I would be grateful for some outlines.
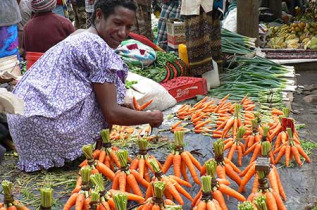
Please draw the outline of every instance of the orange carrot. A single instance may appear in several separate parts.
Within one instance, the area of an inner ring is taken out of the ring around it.
[[[220,192],[222,191],[216,190],[212,192],[212,194],[213,198],[217,200],[219,203],[222,209],[223,210],[227,210],[228,208],[225,201],[222,193]]]
[[[188,168],[191,174],[194,181],[198,184],[200,184],[200,181],[197,174],[193,164],[191,161],[189,156],[184,152],[182,154],[181,152],[182,161],[184,161],[184,162]]]
[[[298,151],[299,152],[301,156],[303,156],[308,163],[312,162],[311,161],[307,154],[306,154],[300,145],[296,144],[294,145],[297,147]]]
[[[184,180],[188,182],[189,180],[188,176],[187,175],[186,164],[181,164],[181,173],[184,179]]]
[[[219,191],[221,191],[223,193],[227,194],[227,195],[235,198],[239,200],[240,201],[246,201],[246,198],[242,195],[229,187],[223,184],[219,184],[219,189],[218,187]]]
[[[239,185],[241,184],[241,180],[240,178],[235,172],[229,164],[225,164],[225,171],[227,176],[228,176]]]
[[[205,201],[201,200],[198,204],[197,206],[197,210],[206,210],[207,204]]]
[[[118,189],[119,187],[119,179],[121,171],[117,171],[113,180],[112,187],[112,189]]]
[[[252,165],[246,174],[244,178],[243,178],[239,187],[238,193],[239,191],[239,193],[243,191],[243,189],[245,186],[255,173],[255,165],[256,164]]]
[[[272,189],[279,194],[279,190],[276,177],[274,170],[271,170],[268,175],[268,178]]]
[[[111,180],[113,180],[113,179],[115,175],[113,171],[104,164],[100,162],[97,163],[97,168],[99,172],[100,172],[105,176]]]
[[[282,200],[283,199],[281,199],[279,194],[273,191],[272,193],[275,199],[278,210],[287,210]]]
[[[134,176],[138,183],[139,183],[143,186],[147,188],[149,186],[149,182],[147,181],[143,178],[141,176],[136,170],[130,170],[130,171]]]
[[[140,159],[137,158],[133,159],[133,160],[130,165],[130,169],[132,170],[137,169],[139,160]]]
[[[143,104],[138,108],[141,110],[143,110],[149,106],[153,101],[153,100],[154,99],[150,100]]]
[[[167,157],[167,158],[162,168],[162,172],[165,174],[168,170],[172,164],[173,162],[173,158],[174,156],[171,152]]]
[[[266,203],[269,210],[278,210],[278,209],[275,198],[274,198],[273,194],[269,191],[265,193],[266,199]]]
[[[75,206],[75,210],[82,210],[84,205],[85,197],[85,195],[81,193],[79,193],[76,200]]]
[[[275,173],[275,174],[277,181],[279,192],[279,193],[285,202],[286,200],[286,195],[280,179],[280,177],[276,167],[274,165],[272,166]]]
[[[185,151],[190,158],[190,159],[195,166],[199,171],[201,171],[201,167],[202,167],[199,162],[190,152],[186,151]]]
[[[133,95],[133,103],[135,110],[139,110],[138,111],[140,110],[140,106],[137,101],[135,97]]]
[[[173,164],[174,172],[175,176],[180,177],[181,177],[181,168],[180,170],[181,164],[181,156],[179,154],[175,154],[173,158]]]
[[[119,184],[119,190],[123,192],[127,191],[126,190],[126,173],[122,171],[122,172],[119,173],[119,180],[118,178]]]
[[[75,194],[72,194],[65,204],[63,208],[63,210],[70,210],[72,207],[73,206],[75,205],[77,198],[79,194],[77,193],[73,193]]]
[[[117,191],[119,190],[112,190],[111,188],[110,192],[113,196],[114,195],[118,193],[122,193],[126,195],[128,199],[129,200],[133,201],[144,202],[144,198],[135,194],[127,192]]]
[[[127,182],[131,188],[134,193],[135,194],[139,196],[143,197],[143,194],[133,174],[129,174],[128,176],[127,174]]]
[[[185,181],[178,177],[173,175],[171,175],[168,177],[174,180],[181,185],[189,187],[193,187],[192,186],[189,182]]]
[[[174,180],[173,179],[169,179],[171,182],[175,187],[178,192],[182,194],[188,199],[191,201],[192,201],[192,198],[190,194],[179,184]]]
[[[163,176],[162,180],[165,181],[166,185],[166,188],[170,193],[177,201],[180,205],[183,205],[184,203],[182,198],[179,193],[175,187],[168,178],[164,177]]]

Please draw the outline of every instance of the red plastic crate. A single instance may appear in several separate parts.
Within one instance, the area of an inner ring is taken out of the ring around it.
[[[161,84],[164,88],[168,90],[168,91],[177,101],[178,102],[188,99],[196,97],[198,95],[204,95],[208,93],[207,87],[207,83],[206,79],[202,78],[190,77],[178,77]]]

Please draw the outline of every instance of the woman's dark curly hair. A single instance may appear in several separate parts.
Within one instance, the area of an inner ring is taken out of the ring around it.
[[[114,14],[115,10],[115,8],[121,6],[128,9],[135,11],[136,11],[137,7],[134,1],[135,0],[96,0],[94,7],[94,10],[92,18],[92,23],[93,25],[96,18],[96,11],[99,7],[100,8],[104,15],[105,19],[106,19],[112,14]]]

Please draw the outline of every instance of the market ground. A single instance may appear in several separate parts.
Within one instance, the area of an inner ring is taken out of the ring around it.
[[[31,207],[39,206],[39,189],[46,184],[50,184],[54,189],[55,206],[53,209],[60,210],[65,202],[74,186],[78,170],[77,166],[80,161],[80,159],[60,169],[52,169],[52,170],[26,174],[16,169],[17,157],[7,155],[0,166],[0,181],[6,179],[14,182],[14,193],[17,199],[21,200]],[[317,188],[315,187],[317,183],[317,178],[316,174],[317,168],[317,150],[312,150],[311,156],[312,164],[305,164],[301,169],[297,168],[280,168],[279,171],[282,178],[284,187],[289,199],[286,203],[288,209],[313,209],[313,206],[317,206]],[[307,91],[299,89],[298,93],[294,93],[294,100],[291,108],[295,111],[292,115],[298,124],[305,124],[305,128],[300,130],[300,136],[302,140],[317,142],[317,102],[309,103],[304,103],[303,98],[307,93]],[[300,74],[297,78],[298,85],[306,87],[313,84],[317,85],[317,70],[312,70],[311,68],[296,71]],[[199,148],[203,155],[211,152],[211,148],[207,147],[202,147],[202,142],[211,141],[203,137],[197,136],[190,146],[192,150]],[[164,161],[163,157],[168,153],[168,148],[162,148],[153,152],[160,160]],[[228,204],[229,209],[236,209],[237,202],[233,199],[229,199]],[[0,195],[0,203],[4,197]],[[189,210],[189,206],[183,208]],[[199,158],[201,161],[204,157]]]

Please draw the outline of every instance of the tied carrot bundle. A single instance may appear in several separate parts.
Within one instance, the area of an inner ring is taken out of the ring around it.
[[[161,169],[162,167],[159,161],[153,156],[148,154],[147,149],[148,144],[149,144],[148,140],[144,138],[141,138],[137,140],[137,141],[139,148],[139,150],[137,156],[132,161],[130,165],[130,169],[133,170],[138,170],[141,177],[146,179],[146,181],[150,182],[150,172],[151,170],[153,174],[154,173],[153,169],[150,164],[149,161],[151,159],[155,160],[159,165]]]
[[[218,201],[212,197],[212,177],[208,176],[202,176],[201,181],[202,179],[202,188],[196,197],[198,197],[197,201],[196,199],[194,206],[192,203],[193,209],[194,210],[213,210],[213,209],[217,210],[221,210],[222,208]]]
[[[251,120],[251,127],[252,131],[250,135],[247,136],[245,143],[245,147],[248,148],[252,147],[252,146],[260,141],[262,137],[263,131],[261,135],[260,132],[262,129],[259,125],[260,118],[257,116],[256,118]]]
[[[260,196],[264,196],[266,201],[266,205],[268,209],[285,210],[286,210],[286,208],[279,194],[270,188],[268,181],[267,174],[268,176],[268,171],[264,170],[257,169],[256,174],[257,172],[258,182],[258,186],[256,192],[252,192],[248,198],[249,201],[254,202],[258,204],[262,204],[258,207],[263,207],[264,209],[263,198],[259,198]]]
[[[294,141],[292,129],[291,128],[287,128],[286,130],[287,132],[287,141],[280,146],[280,147],[275,150],[275,153],[279,152],[276,158],[276,163],[278,163],[283,156],[284,154],[285,158],[286,167],[288,167],[290,162],[293,158],[294,156],[295,161],[298,165],[300,168],[302,165],[302,163],[300,159],[301,155],[309,164],[311,162],[310,158],[308,156],[304,151],[300,144],[299,144]]]
[[[206,167],[206,174],[212,178],[211,183],[211,193],[214,199],[216,199],[223,210],[227,210],[228,208],[225,202],[223,193],[224,194],[228,196],[233,197],[240,201],[246,201],[246,198],[242,195],[226,185],[222,183],[216,178],[217,164],[217,163],[213,158],[205,163]],[[196,203],[198,198],[202,195],[202,191],[200,191],[197,195],[192,203],[193,207]]]
[[[145,103],[141,105],[137,102],[136,98],[133,96],[133,101],[134,109],[138,111],[142,111],[146,109],[153,101],[153,99],[148,101]]]
[[[219,130],[223,129],[222,134],[222,140],[227,135],[230,130],[232,130],[232,135],[234,138],[237,134],[238,128],[243,125],[240,117],[241,113],[241,105],[237,104],[235,104],[234,109],[234,115],[230,118],[222,123],[222,124],[217,127],[216,131]]]
[[[254,144],[250,147],[244,152],[243,156],[245,156],[250,153],[253,152],[252,156],[249,163],[250,164],[254,161],[255,161],[258,156],[262,156],[261,153],[261,149],[265,148],[267,147],[262,147],[262,144],[265,142],[269,142],[268,138],[267,137],[269,130],[270,129],[269,126],[264,126],[263,129],[263,133],[260,140],[256,140],[256,143]],[[275,163],[274,158],[273,151],[271,150],[269,151],[264,152],[269,154],[268,155],[270,156],[270,160],[273,165]]]
[[[238,155],[238,165],[241,166],[242,166],[242,162],[243,154],[245,151],[245,147],[243,143],[241,141],[243,140],[243,136],[246,130],[243,126],[240,126],[235,137],[234,138],[230,138],[224,141],[224,151],[228,149],[229,149],[229,152],[227,154],[227,158],[231,161],[234,155],[235,151],[237,151]]]
[[[115,174],[115,176],[113,180],[112,189],[117,190],[119,190],[123,192],[132,192],[137,195],[143,197],[143,194],[141,190],[139,185],[142,185],[147,188],[149,184],[141,175],[141,174],[134,170],[130,170],[128,164],[128,152],[125,150],[119,150],[117,153],[118,158],[120,162],[121,167]]]
[[[105,164],[94,159],[92,150],[92,145],[91,144],[87,145],[84,145],[82,148],[83,153],[86,158],[87,165],[84,164],[82,167],[88,167],[91,169],[91,173],[93,174],[97,173],[101,173],[106,177],[111,180],[113,180],[115,175],[113,171],[107,166]],[[78,176],[76,183],[76,186],[72,193],[77,193],[80,191],[82,184],[82,176]]]
[[[126,195],[122,193],[117,193],[117,194],[113,196],[113,198],[116,208],[116,210],[127,210],[127,195]]]
[[[187,173],[186,169],[188,168],[189,171],[195,183],[200,184],[200,180],[195,169],[196,167],[200,172],[201,170],[201,166],[199,162],[190,152],[186,151],[185,152],[183,146],[184,132],[182,131],[178,131],[174,133],[175,142],[174,147],[174,148],[170,154],[168,155],[166,160],[162,168],[162,173],[163,171],[164,175],[173,164],[174,171],[174,175],[180,178],[183,176],[184,180],[188,181]]]
[[[77,193],[78,192],[73,193],[65,204],[63,208],[63,210],[69,210],[74,206],[75,206],[75,210],[82,210],[87,209],[89,208],[90,196],[90,188],[89,183],[91,172],[92,170],[90,166],[85,166],[81,168],[80,172],[82,179],[82,183],[80,191]]]
[[[241,172],[239,168],[227,158],[224,158],[224,145],[222,139],[220,139],[213,143],[213,150],[215,155],[215,159],[217,163],[217,165],[216,172],[219,179],[223,180],[227,180],[227,176],[234,181],[239,185],[241,184],[241,180],[238,174],[239,173]],[[206,172],[206,164],[204,164],[201,171],[201,176],[205,174]]]
[[[249,201],[244,201],[246,202],[240,203],[238,205],[238,210],[268,210],[266,209],[258,209],[255,204],[254,204]]]
[[[12,186],[13,186],[12,182],[5,180],[4,179],[1,183],[3,191],[4,199],[4,203],[0,203],[0,209],[3,210],[29,210],[29,208],[28,208],[22,204],[19,200],[15,200],[13,195],[12,192]]]
[[[146,202],[145,202],[140,206],[136,209],[139,210],[175,210],[182,209],[180,205],[176,205],[172,200],[168,199],[164,199],[163,197],[166,190],[166,182],[162,181],[157,181],[151,184],[151,191],[153,191],[152,196],[146,199]]]
[[[271,141],[276,137],[277,137],[276,141],[278,142],[280,139],[279,140],[278,135],[282,132],[286,130],[288,120],[289,120],[290,109],[288,108],[283,108],[283,115],[279,114],[278,117],[278,119],[276,123],[272,125],[272,128],[270,129],[269,136],[270,141]],[[272,114],[274,116],[276,115],[273,111]],[[282,111],[276,110],[280,112]]]
[[[90,176],[90,180],[94,187],[95,191],[99,193],[99,203],[97,206],[98,209],[100,205],[101,210],[102,209],[111,209],[109,208],[114,209],[115,207],[113,200],[113,196],[117,194],[118,193],[122,193],[126,195],[129,201],[135,201],[140,203],[144,202],[144,198],[142,197],[131,193],[118,191],[119,190],[114,190],[112,189],[107,192],[106,191],[104,183],[104,181],[101,174],[94,174]],[[103,207],[105,208],[101,208],[101,206]]]
[[[40,210],[51,210],[53,198],[53,189],[49,187],[44,187],[46,188],[41,188],[40,191],[41,201]]]
[[[166,186],[165,191],[164,189],[164,194],[166,198],[172,200],[174,199],[181,205],[185,204],[180,194],[184,195],[184,197],[185,197],[191,201],[192,199],[191,195],[180,185],[191,187],[191,184],[173,175],[167,176],[163,174],[159,167],[159,166],[155,160],[150,160],[151,167],[152,167],[155,173],[155,176],[153,177],[151,182],[146,192],[145,200],[146,199],[147,199],[154,196],[153,191],[153,185],[157,182],[163,181]]]
[[[267,175],[269,179],[270,184],[272,187],[272,189],[286,201],[286,197],[284,189],[282,184],[280,178],[279,174],[274,164],[270,164],[270,166],[271,170],[269,171]],[[253,186],[252,192],[255,192],[258,186],[258,181],[259,177],[256,174],[256,167],[257,161],[254,161],[245,168],[245,170],[240,173],[240,176],[244,176],[238,191],[241,192],[244,186],[248,183],[251,178],[255,175],[255,180]],[[271,143],[267,141],[262,144],[261,154],[262,152],[262,157],[267,158],[269,157],[269,153],[271,150]]]

